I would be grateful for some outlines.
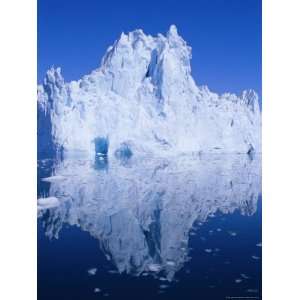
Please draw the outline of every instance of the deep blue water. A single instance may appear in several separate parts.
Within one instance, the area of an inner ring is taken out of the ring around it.
[[[254,299],[261,299],[261,195],[260,158],[254,159],[244,156],[208,157],[200,158],[183,158],[179,160],[134,161],[124,164],[117,161],[102,161],[99,169],[99,162],[87,160],[66,160],[62,162],[51,160],[42,160],[38,162],[38,197],[56,197],[60,204],[54,207],[40,209],[38,215],[38,300],[52,299],[66,300],[111,299],[196,299],[214,300],[235,297]],[[45,181],[40,180],[53,175],[57,176]],[[96,273],[91,275],[88,271],[97,268]]]

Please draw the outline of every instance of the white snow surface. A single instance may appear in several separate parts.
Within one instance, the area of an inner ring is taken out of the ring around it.
[[[141,30],[136,30],[127,34],[122,33],[120,37],[106,52],[99,67],[79,80],[66,83],[62,76],[60,67],[48,70],[43,84],[38,86],[38,102],[39,112],[49,119],[50,129],[44,124],[39,125],[39,138],[48,138],[59,148],[69,152],[95,153],[94,139],[99,137],[106,138],[109,142],[108,156],[114,154],[126,143],[134,154],[173,155],[196,152],[213,153],[236,153],[261,152],[261,115],[257,94],[252,90],[245,91],[239,96],[229,93],[221,95],[212,92],[205,86],[197,86],[191,74],[191,47],[178,35],[176,27],[172,25],[166,35],[159,34],[155,37],[146,34]]]

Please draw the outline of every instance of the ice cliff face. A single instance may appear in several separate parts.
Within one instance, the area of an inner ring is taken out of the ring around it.
[[[53,169],[54,176],[49,189],[45,194],[58,199],[59,203],[58,207],[38,212],[44,223],[46,235],[51,238],[58,238],[60,231],[64,224],[74,225],[89,233],[98,240],[101,248],[120,273],[140,274],[144,272],[164,272],[169,280],[172,280],[176,272],[182,268],[184,264],[189,258],[189,236],[196,222],[204,222],[218,212],[228,214],[238,210],[242,215],[251,215],[256,212],[258,198],[261,191],[261,163],[259,155],[252,159],[247,155],[209,155],[198,157],[182,156],[176,159],[169,158],[134,161],[128,165],[122,165],[115,160],[109,161],[102,160],[90,161],[67,159],[56,165]]]
[[[228,93],[221,96],[211,92],[207,87],[197,87],[191,75],[191,49],[178,34],[176,27],[172,24],[166,36],[160,34],[156,37],[144,34],[140,29],[121,36],[107,51],[102,60],[100,67],[76,82],[65,83],[60,68],[51,68],[47,73],[43,84],[38,87],[38,149],[40,154],[50,150],[54,152],[61,149],[67,152],[79,151],[86,153],[105,152],[109,155],[120,153],[125,149],[130,150],[132,154],[150,153],[161,156],[195,152],[216,153],[233,153],[260,152],[261,116],[257,94],[253,91],[244,91],[240,97]]]

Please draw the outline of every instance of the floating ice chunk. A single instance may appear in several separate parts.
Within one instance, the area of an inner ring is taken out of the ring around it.
[[[217,228],[217,231],[220,232],[223,230],[221,228]]]
[[[92,268],[87,271],[90,276],[92,276],[96,274],[97,272],[97,268]]]
[[[95,288],[94,291],[94,293],[100,293],[101,291],[101,289],[97,288]]]
[[[236,236],[238,234],[236,232],[232,231],[228,231],[228,233],[232,236]]]
[[[259,260],[260,258],[260,257],[253,255],[252,258],[256,260]]]
[[[148,267],[149,270],[153,272],[159,272],[161,269],[161,265],[157,264],[149,264]]]
[[[57,198],[52,196],[53,197],[40,198],[37,200],[37,204],[38,210],[53,208],[59,206],[60,204],[59,200]]]
[[[108,272],[111,274],[117,274],[120,273],[116,270],[109,270]]]
[[[210,253],[212,252],[212,249],[205,249],[205,252]]]
[[[235,278],[235,283],[241,283],[242,281],[242,279],[238,278],[236,280]]]
[[[262,247],[262,243],[257,243],[259,244],[256,244],[257,247]]]
[[[47,182],[54,182],[61,181],[66,179],[64,176],[56,175],[48,177],[45,178],[43,178],[40,180]]]
[[[250,277],[245,274],[244,275],[243,273],[239,275],[244,279],[249,279]]]

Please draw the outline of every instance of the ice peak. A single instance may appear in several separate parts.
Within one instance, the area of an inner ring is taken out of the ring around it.
[[[120,43],[124,42],[128,40],[128,36],[123,32],[122,32],[118,41],[118,43]]]
[[[177,27],[173,24],[172,24],[169,29],[167,33],[168,38],[169,37],[172,36],[178,36],[178,34]]]
[[[257,93],[252,89],[248,89],[250,90],[244,90],[242,94],[242,97],[249,100],[250,101],[255,101],[258,97]]]
[[[254,111],[259,110],[258,97],[257,93],[252,89],[248,89],[250,90],[245,90],[242,92],[242,96],[241,98],[244,103],[254,112]]]
[[[135,38],[138,38],[145,37],[145,35],[142,29],[137,29],[133,31],[128,33],[130,34],[129,35]]]
[[[45,80],[44,78],[44,83],[45,85],[49,83],[51,84],[55,84],[59,86],[62,86],[64,82],[64,80],[61,74],[61,69],[60,67],[56,68],[55,69],[53,65],[48,71],[47,69]]]

